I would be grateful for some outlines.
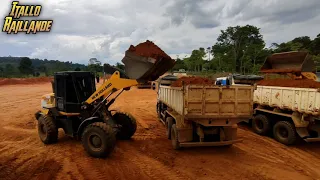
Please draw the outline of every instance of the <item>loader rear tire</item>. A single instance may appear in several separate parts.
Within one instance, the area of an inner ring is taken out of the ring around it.
[[[165,124],[166,128],[166,135],[168,139],[171,139],[171,131],[173,122],[173,118],[171,117],[167,117],[166,120]]]
[[[178,132],[176,126],[176,124],[173,124],[171,130],[171,138],[173,149],[177,150],[181,148],[180,145],[178,138]]]
[[[252,121],[252,125],[253,131],[257,134],[261,135],[265,135],[270,131],[271,127],[271,125],[268,119],[265,115],[258,114],[258,115],[254,117]]]
[[[106,157],[114,150],[116,142],[116,139],[114,131],[111,126],[107,125],[106,123],[100,122],[94,122],[96,123],[89,124],[85,129],[82,135],[82,143],[84,148],[89,155],[96,158],[104,158]]]
[[[295,127],[293,124],[287,121],[280,121],[276,123],[273,128],[273,134],[275,139],[279,142],[286,145],[290,145],[295,143],[297,138]]]
[[[117,134],[117,138],[124,140],[128,140],[129,139],[133,136],[136,131],[137,127],[137,124],[135,118],[129,114],[120,112],[116,112],[113,116],[113,120],[119,125],[121,126],[118,133]]]
[[[44,144],[52,144],[57,142],[58,138],[58,128],[57,128],[53,119],[51,116],[44,115],[40,115],[38,119],[38,133],[41,140]]]

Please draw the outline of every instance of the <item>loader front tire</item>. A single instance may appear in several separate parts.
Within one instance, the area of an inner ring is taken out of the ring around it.
[[[134,134],[135,133],[137,128],[137,124],[135,118],[129,114],[120,112],[116,112],[112,117],[115,122],[119,125],[120,125],[120,127],[119,131],[116,136],[118,137],[116,138],[123,140],[127,140],[131,138]]]
[[[58,138],[58,129],[55,124],[52,117],[50,116],[44,115],[40,115],[38,119],[38,133],[41,140],[44,144],[52,144],[57,142]]]
[[[258,115],[254,117],[252,121],[252,125],[253,131],[257,134],[261,135],[265,135],[270,131],[271,127],[269,120],[266,115],[259,114]]]
[[[173,124],[171,130],[171,138],[173,149],[177,150],[181,148],[180,145],[178,138],[178,132],[176,126],[176,124]]]
[[[96,158],[104,158],[106,157],[114,150],[116,142],[116,139],[114,131],[111,126],[107,125],[106,123],[100,122],[94,122],[96,123],[89,124],[85,129],[82,135],[82,143],[84,148],[89,155]]]
[[[297,138],[295,127],[293,124],[287,121],[280,121],[276,123],[273,128],[273,134],[275,139],[279,142],[283,144],[288,145],[294,144]]]

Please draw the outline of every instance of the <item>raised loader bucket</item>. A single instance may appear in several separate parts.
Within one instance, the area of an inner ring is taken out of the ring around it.
[[[307,52],[299,52],[293,51],[291,52],[277,53],[270,55],[272,56],[267,57],[263,65],[260,70],[260,72],[267,73],[292,73],[311,72],[315,72],[315,65],[311,57],[312,56],[309,56]]]
[[[175,64],[175,60],[174,60],[164,52],[156,45],[150,41],[147,40],[146,42],[138,44],[135,48],[132,44],[129,49],[126,51],[125,56],[122,60],[125,66],[125,72],[127,76],[131,79],[137,79],[141,81],[153,81],[157,79],[166,72],[172,68]]]

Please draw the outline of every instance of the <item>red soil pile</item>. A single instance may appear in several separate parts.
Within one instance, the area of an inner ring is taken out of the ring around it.
[[[168,55],[156,45],[151,41],[147,40],[146,42],[141,43],[136,46],[131,45],[127,51],[132,52],[139,56],[147,57],[151,57],[156,59],[158,60],[161,58],[163,58],[167,60],[171,60],[171,57]]]
[[[287,69],[263,69],[259,72],[268,73],[292,73],[301,72],[301,69],[291,69],[285,68]]]
[[[320,82],[318,82],[311,80],[306,79],[302,80],[283,79],[271,79],[269,80],[262,80],[257,83],[257,85],[266,86],[273,86],[288,87],[305,88],[320,88]]]
[[[183,81],[185,85],[190,85],[188,84],[197,85],[214,85],[215,83],[216,82],[207,78],[193,76],[191,77],[182,77],[177,80],[171,84],[171,87],[182,87]]]
[[[46,83],[51,81],[54,79],[51,77],[41,77],[37,78],[0,78],[0,86],[8,85],[25,84],[35,84]]]

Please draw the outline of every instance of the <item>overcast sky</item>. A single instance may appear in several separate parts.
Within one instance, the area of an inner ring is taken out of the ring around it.
[[[50,33],[40,33],[35,35],[17,34],[8,35],[2,32],[0,36],[0,56],[28,56],[33,58],[50,59],[86,64],[91,57],[96,57],[104,63],[114,64],[121,61],[125,51],[131,44],[135,45],[148,39],[159,45],[163,50],[174,58],[179,54],[181,58],[190,53],[194,49],[211,46],[215,43],[220,31],[229,26],[252,24],[260,28],[265,41],[269,45],[274,42],[278,43],[291,40],[298,36],[309,36],[313,39],[320,31],[320,0],[90,0],[20,0],[20,3],[28,2],[43,5],[39,19],[50,19],[54,20],[52,29]],[[4,17],[9,14],[12,0],[0,0],[1,25],[2,29]]]

